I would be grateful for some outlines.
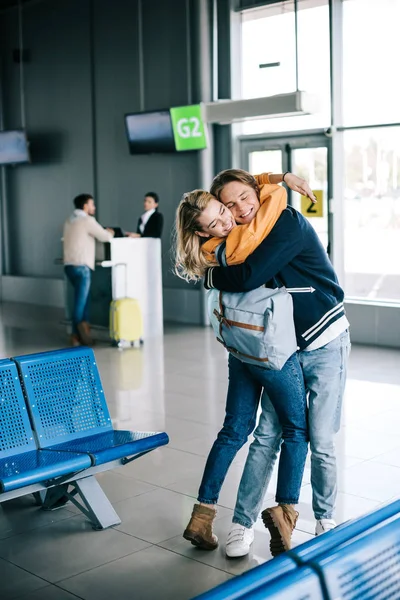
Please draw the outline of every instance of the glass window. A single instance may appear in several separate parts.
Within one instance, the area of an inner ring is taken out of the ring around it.
[[[268,96],[290,92],[296,89],[295,68],[295,40],[294,3],[291,1],[259,10],[242,13],[242,98],[250,98]]]
[[[388,127],[348,131],[344,133],[345,145],[345,232],[344,240],[345,260],[345,294],[350,297],[360,297],[373,300],[400,300],[400,127]]]
[[[328,176],[327,167],[328,151],[326,147],[318,148],[297,148],[292,151],[292,171],[299,176],[304,178],[309,184],[312,190],[320,190],[322,193],[322,202],[323,216],[317,218],[311,214],[309,219],[311,224],[316,231],[325,249],[330,252],[329,242],[328,221],[328,200],[327,195],[328,189]],[[292,191],[292,204],[295,209],[301,212],[301,194]]]
[[[282,162],[283,159],[281,150],[263,150],[261,151],[254,151],[249,154],[249,170],[253,175],[263,173],[266,169],[272,173],[283,173],[283,169]]]
[[[397,60],[399,53],[400,0],[381,0],[377,1],[355,0],[346,0],[343,5],[343,96],[344,122],[345,126],[400,122],[400,105],[399,101],[400,85],[397,69]]]
[[[241,67],[242,89],[242,98],[249,98],[275,95],[296,91],[295,34],[294,1],[287,1],[252,11],[242,12],[242,62]],[[270,119],[261,119],[242,123],[241,134],[249,134],[301,130],[326,127],[330,126],[330,59],[329,36],[329,13],[328,0],[311,0],[298,2],[298,49],[299,89],[317,96],[318,112],[314,114]]]

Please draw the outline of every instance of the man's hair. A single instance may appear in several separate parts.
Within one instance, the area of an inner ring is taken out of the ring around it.
[[[76,209],[78,209],[83,210],[84,206],[88,203],[89,200],[93,199],[93,196],[89,194],[81,194],[76,197],[75,198],[73,202]]]
[[[220,195],[225,185],[234,181],[240,182],[254,189],[259,200],[260,197],[260,192],[259,187],[255,178],[249,173],[243,170],[239,169],[228,169],[221,172],[217,175],[214,178],[211,185],[210,193],[214,196],[220,201]]]
[[[158,205],[159,201],[159,197],[157,193],[153,192],[149,192],[145,194],[145,197],[149,197],[153,198],[153,199]]]

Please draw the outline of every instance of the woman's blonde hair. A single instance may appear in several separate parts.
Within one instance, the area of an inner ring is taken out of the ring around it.
[[[175,273],[180,277],[188,281],[197,280],[203,276],[209,264],[201,249],[204,238],[195,233],[201,231],[201,227],[198,220],[201,214],[211,200],[215,200],[215,197],[205,190],[194,190],[184,194],[178,207],[176,212],[175,235]]]

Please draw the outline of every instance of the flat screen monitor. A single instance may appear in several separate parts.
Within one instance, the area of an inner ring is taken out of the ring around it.
[[[114,238],[123,238],[125,237],[125,233],[123,229],[121,227],[117,226],[112,226],[114,227],[109,227],[114,230]]]
[[[12,131],[0,131],[0,164],[4,165],[9,164],[25,163],[30,161],[28,143],[25,131],[21,130],[16,130]]]
[[[170,110],[136,113],[125,115],[125,120],[130,151],[131,154],[160,153],[164,153],[175,152],[175,145]]]

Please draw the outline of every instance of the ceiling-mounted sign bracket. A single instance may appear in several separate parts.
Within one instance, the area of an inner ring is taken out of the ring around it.
[[[258,98],[234,100],[221,100],[214,102],[203,104],[203,119],[208,123],[228,124],[250,119],[283,117],[305,115],[317,112],[318,106],[317,98],[313,95],[299,90],[290,93]]]

